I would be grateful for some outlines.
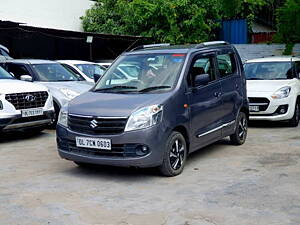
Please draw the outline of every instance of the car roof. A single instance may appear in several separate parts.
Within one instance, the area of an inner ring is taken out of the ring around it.
[[[226,48],[233,48],[231,47],[233,46],[226,42],[222,41],[214,41],[210,42],[205,42],[198,44],[179,45],[161,44],[157,44],[140,46],[128,52],[123,53],[126,55],[145,54],[162,53],[160,54],[167,53],[177,53],[186,54],[189,52],[203,50],[215,49]]]
[[[49,60],[33,59],[13,59],[11,60],[7,60],[6,62],[18,63],[23,64],[57,64],[57,62]]]
[[[300,57],[288,56],[272,56],[274,57],[259,58],[248,60],[247,59],[246,63],[251,63],[268,62],[285,62],[296,61],[300,61]]]
[[[87,61],[79,60],[58,60],[56,61],[60,63],[73,64],[98,64],[96,63]]]

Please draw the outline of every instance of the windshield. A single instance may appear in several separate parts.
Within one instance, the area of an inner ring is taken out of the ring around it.
[[[96,74],[99,75],[103,75],[106,69],[100,66],[101,65],[93,64],[76,64],[75,66],[81,71],[89,77],[89,78],[94,79],[94,75]]]
[[[155,91],[168,91],[173,88],[181,70],[185,58],[185,54],[147,54],[143,55],[136,55],[122,56],[111,66],[98,83],[94,89],[94,91],[112,92],[116,93],[125,92],[132,92],[143,93]]]
[[[14,79],[9,73],[0,66],[0,79]]]
[[[38,80],[47,82],[48,81],[52,82],[67,81],[80,81],[84,79],[73,73],[72,73],[66,69],[61,65],[57,63],[52,63],[50,64],[37,64],[33,65],[33,68],[36,72],[39,78]]]
[[[246,63],[245,66],[245,72],[247,80],[272,80],[289,79],[293,79],[294,77],[293,73],[292,64],[291,62],[261,62],[257,63]]]

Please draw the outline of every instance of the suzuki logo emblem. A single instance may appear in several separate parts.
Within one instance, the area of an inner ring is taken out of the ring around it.
[[[91,121],[90,126],[90,127],[94,129],[94,128],[98,127],[98,124],[97,119],[96,121],[95,119]]]
[[[34,102],[36,99],[36,97],[32,95],[28,95],[23,98],[28,102]]]

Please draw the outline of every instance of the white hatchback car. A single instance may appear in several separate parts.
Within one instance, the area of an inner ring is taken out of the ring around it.
[[[56,62],[58,62],[67,69],[73,72],[74,73],[78,74],[85,78],[86,81],[90,82],[94,82],[94,78],[95,74],[99,78],[103,75],[106,70],[106,68],[96,63],[86,61],[74,60],[59,60]]]
[[[299,106],[300,102],[300,57],[282,56],[280,57],[274,57],[254,59],[246,61],[244,66],[247,80],[247,92],[249,100],[250,120],[288,121],[290,126],[294,127],[298,125],[299,121],[299,116],[300,110]]]

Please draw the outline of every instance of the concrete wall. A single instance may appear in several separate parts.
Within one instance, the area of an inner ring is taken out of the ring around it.
[[[280,56],[284,50],[286,45],[282,44],[269,44],[271,45],[265,44],[235,44],[234,46],[236,47],[243,61],[251,59],[264,57],[273,56]],[[293,51],[293,55],[295,55],[300,56],[300,44],[296,44],[294,47]]]
[[[31,26],[59,29],[77,31],[82,31],[81,22],[79,18],[84,15],[86,10],[92,6],[93,2],[88,0],[0,0],[0,20],[5,21],[10,21],[24,23]]]

